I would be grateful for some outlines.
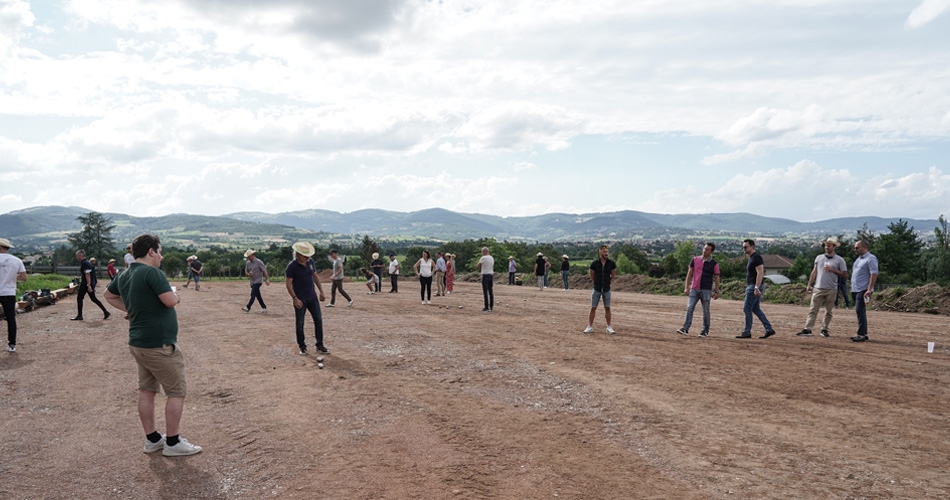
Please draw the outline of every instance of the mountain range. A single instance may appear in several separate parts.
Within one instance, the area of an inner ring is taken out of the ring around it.
[[[498,240],[537,242],[657,239],[673,239],[713,235],[727,235],[782,238],[818,237],[839,234],[852,235],[865,224],[876,233],[888,232],[887,226],[899,218],[863,217],[837,218],[814,222],[804,222],[745,213],[696,214],[659,214],[627,210],[614,212],[579,214],[553,213],[533,216],[503,217],[433,208],[411,212],[398,212],[379,209],[368,209],[345,213],[316,209],[277,213],[241,212],[215,216],[187,214],[173,214],[157,217],[137,217],[119,213],[103,213],[116,224],[112,234],[117,241],[126,241],[143,232],[159,234],[168,245],[203,247],[213,245],[240,247],[303,240],[318,242],[356,240],[365,235],[382,240],[435,240],[448,241],[492,237]],[[67,234],[82,229],[77,217],[92,211],[81,207],[39,206],[0,214],[0,236],[17,240],[18,244],[42,247],[54,246],[65,242]],[[904,219],[925,239],[931,236],[938,220]]]

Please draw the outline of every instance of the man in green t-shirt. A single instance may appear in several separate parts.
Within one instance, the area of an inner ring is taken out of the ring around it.
[[[132,254],[135,259],[126,271],[120,274],[108,286],[104,296],[111,305],[128,313],[129,327],[129,349],[138,366],[139,382],[138,411],[146,437],[143,452],[150,453],[162,450],[164,456],[184,456],[199,453],[202,449],[180,437],[179,428],[186,392],[186,384],[183,356],[177,344],[178,323],[175,309],[181,298],[173,291],[160,267],[163,258],[159,237],[143,233],[132,242]],[[165,411],[167,436],[157,432],[154,415],[155,397],[161,386],[167,397]]]

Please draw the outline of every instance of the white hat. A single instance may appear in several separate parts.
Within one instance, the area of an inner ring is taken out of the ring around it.
[[[244,257],[247,258],[256,253],[255,250],[251,249],[249,249],[244,253]]]
[[[186,260],[190,261],[191,260],[196,260],[199,258],[195,255],[190,255]]]
[[[836,237],[833,236],[828,238],[822,243],[830,243],[832,244],[836,247],[840,246],[840,242],[838,241]]]
[[[379,254],[378,252],[374,252],[372,255],[373,260],[374,259],[378,259],[379,258]]]
[[[543,253],[542,252],[538,252],[537,255],[538,257],[542,257],[543,255]]]
[[[8,249],[10,248],[14,248],[14,247],[10,242],[10,241],[4,238],[0,238],[0,247],[3,247]]]
[[[564,254],[563,256],[562,254],[562,259],[569,259],[568,255]]]
[[[313,245],[307,242],[297,242],[292,245],[292,247],[295,252],[307,257],[313,256],[315,252]]]

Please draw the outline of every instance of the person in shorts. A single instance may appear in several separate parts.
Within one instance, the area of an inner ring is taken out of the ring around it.
[[[590,274],[593,285],[593,289],[591,297],[591,305],[588,324],[583,333],[594,333],[593,325],[598,304],[602,299],[604,307],[606,323],[607,323],[606,331],[609,335],[616,333],[611,324],[611,311],[610,307],[611,297],[611,293],[610,288],[612,279],[616,276],[616,263],[608,258],[610,248],[606,245],[601,245],[599,252],[599,258],[593,261],[590,266]]]
[[[162,450],[163,456],[187,456],[201,452],[202,448],[192,444],[180,436],[180,425],[187,388],[184,358],[177,342],[178,322],[175,308],[181,299],[172,289],[160,266],[163,259],[160,241],[156,235],[142,234],[132,242],[132,254],[136,259],[125,272],[121,273],[108,286],[103,297],[114,307],[128,313],[129,327],[129,349],[138,367],[139,388],[138,397],[138,412],[146,437],[143,451],[148,454]],[[155,397],[161,388],[166,396],[165,412],[166,435],[159,433],[156,427],[155,412]]]

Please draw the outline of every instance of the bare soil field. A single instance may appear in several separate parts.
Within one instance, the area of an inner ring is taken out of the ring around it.
[[[192,457],[170,458],[142,453],[144,437],[136,412],[136,367],[127,349],[127,322],[118,314],[107,320],[87,301],[84,322],[73,322],[75,297],[19,316],[18,353],[0,353],[0,478],[0,498],[552,499],[630,499],[947,498],[950,493],[950,318],[944,315],[869,311],[871,343],[850,342],[857,325],[852,311],[837,309],[829,338],[797,338],[808,309],[797,305],[763,305],[779,334],[769,339],[735,340],[743,321],[740,301],[714,300],[711,338],[700,339],[701,314],[698,310],[691,336],[678,335],[687,298],[615,291],[612,304],[615,335],[606,335],[602,308],[598,309],[595,334],[584,335],[590,291],[496,285],[495,312],[483,313],[480,285],[460,282],[454,294],[420,306],[418,282],[404,278],[398,294],[366,295],[362,284],[346,284],[355,306],[322,309],[328,349],[325,369],[316,366],[311,324],[307,330],[310,356],[297,355],[292,306],[282,282],[261,289],[270,311],[241,312],[250,294],[246,282],[204,283],[201,291],[181,290],[179,343],[186,357],[189,388],[181,434],[205,450]],[[935,353],[927,354],[927,341],[936,342]]]

